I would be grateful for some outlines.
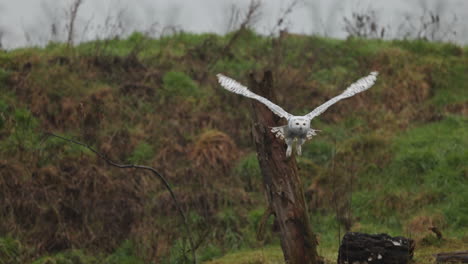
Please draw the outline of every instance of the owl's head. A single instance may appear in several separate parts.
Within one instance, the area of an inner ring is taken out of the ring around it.
[[[307,131],[310,127],[310,119],[303,117],[295,117],[297,116],[290,118],[288,122],[288,127],[294,129]]]

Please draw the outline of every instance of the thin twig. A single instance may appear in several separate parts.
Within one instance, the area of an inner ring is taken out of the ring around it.
[[[153,168],[148,166],[139,165],[131,164],[119,164],[109,159],[103,154],[99,152],[90,146],[72,139],[69,139],[55,134],[50,132],[46,132],[45,135],[46,137],[50,136],[58,138],[72,143],[78,145],[82,146],[88,149],[94,153],[108,164],[115,167],[124,169],[131,168],[141,169],[150,171],[159,178],[169,192],[175,204],[180,216],[183,220],[183,222],[189,241],[193,259],[193,263],[197,263],[195,248],[191,231],[188,226],[187,219],[175,195],[166,178]]]

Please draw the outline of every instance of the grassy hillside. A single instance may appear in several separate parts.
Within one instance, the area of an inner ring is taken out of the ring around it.
[[[281,263],[282,256],[273,219],[268,222],[261,242],[256,240],[258,225],[266,207],[259,167],[251,140],[250,101],[220,88],[214,74],[221,72],[246,84],[250,71],[260,76],[264,69],[273,69],[278,104],[294,114],[304,114],[343,90],[352,82],[374,70],[381,72],[376,85],[364,93],[339,103],[311,123],[312,127],[323,131],[303,147],[303,155],[298,160],[314,231],[319,235],[319,253],[329,261],[335,261],[340,238],[346,230],[407,236],[417,240],[416,263],[427,263],[436,252],[463,249],[468,247],[468,98],[468,49],[450,44],[430,43],[422,41],[340,40],[284,34],[275,40],[244,31],[224,36],[181,34],[154,40],[136,33],[124,40],[96,41],[69,48],[61,44],[51,44],[44,48],[21,49],[0,53],[0,259],[10,263],[184,263],[188,246],[180,220],[169,194],[157,179],[146,172],[113,168],[87,150],[60,140],[44,137],[42,132],[51,131],[91,145],[115,161],[153,166],[168,178],[187,215],[197,243],[199,259],[213,263]],[[427,229],[437,225],[445,239],[439,240]]]

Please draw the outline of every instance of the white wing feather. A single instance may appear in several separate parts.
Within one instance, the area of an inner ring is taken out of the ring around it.
[[[287,112],[279,106],[273,103],[267,99],[252,92],[246,87],[242,85],[236,81],[228,77],[221,74],[217,74],[218,80],[221,86],[227,90],[232,92],[238,94],[254,99],[262,103],[270,109],[274,113],[279,116],[284,118],[289,119],[292,115]]]
[[[326,110],[332,105],[341,100],[352,96],[356,94],[364,91],[368,89],[373,86],[376,80],[378,73],[374,71],[367,76],[360,79],[351,85],[341,94],[329,100],[323,104],[313,110],[313,111],[306,115],[307,118],[312,119],[322,113]]]

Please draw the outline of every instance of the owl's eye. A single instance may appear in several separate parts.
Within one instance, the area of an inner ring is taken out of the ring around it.
[[[304,126],[307,124],[303,123]]]
[[[299,125],[299,123],[296,123],[296,125]]]

